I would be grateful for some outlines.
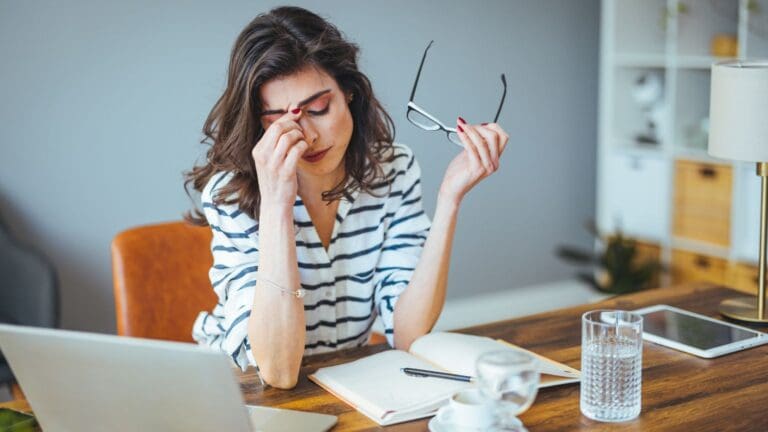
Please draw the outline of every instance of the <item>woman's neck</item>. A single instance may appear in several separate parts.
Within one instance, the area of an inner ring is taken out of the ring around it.
[[[298,193],[304,202],[318,202],[322,200],[322,193],[331,190],[343,180],[344,176],[344,168],[342,164],[336,171],[325,175],[317,176],[299,172],[298,175]]]

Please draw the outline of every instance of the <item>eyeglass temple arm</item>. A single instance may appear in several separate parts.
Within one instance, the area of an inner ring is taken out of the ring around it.
[[[503,95],[502,93],[501,101],[496,114],[494,118],[494,123],[498,122],[497,121],[503,106],[506,97],[507,89],[507,85],[506,81],[505,74],[501,73],[501,80],[503,84]]]
[[[424,51],[424,52],[417,74],[416,79],[413,86],[412,91],[410,95],[409,101],[412,101],[414,99],[415,93],[419,79],[426,57],[428,51],[434,41],[432,39]]]

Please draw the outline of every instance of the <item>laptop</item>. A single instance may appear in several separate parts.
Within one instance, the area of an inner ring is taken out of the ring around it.
[[[259,432],[296,431],[321,432],[330,429],[337,421],[336,416],[265,407],[245,406],[231,362],[225,354],[192,344],[0,324],[0,347],[29,402],[42,429],[47,432],[68,431],[94,432],[113,431],[214,431]]]

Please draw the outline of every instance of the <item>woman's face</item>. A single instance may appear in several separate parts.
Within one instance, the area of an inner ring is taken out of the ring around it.
[[[297,170],[299,175],[317,177],[331,176],[335,179],[340,179],[344,173],[344,166],[342,162],[351,138],[353,129],[353,119],[349,109],[347,96],[339,87],[336,80],[319,68],[307,67],[294,74],[270,80],[261,86],[260,95],[264,113],[260,119],[265,130],[272,123],[291,110],[300,107],[303,112],[298,122],[302,128],[309,147],[298,164]]]

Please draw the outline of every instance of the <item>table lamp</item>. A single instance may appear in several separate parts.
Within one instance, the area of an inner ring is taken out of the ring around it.
[[[768,323],[765,307],[766,293],[766,240],[768,217],[768,60],[731,60],[717,63],[712,66],[710,102],[710,125],[708,151],[711,156],[740,161],[755,162],[762,185],[759,250],[759,285],[757,297],[744,297],[725,300],[720,305],[720,312],[726,317],[740,321],[755,323]]]

